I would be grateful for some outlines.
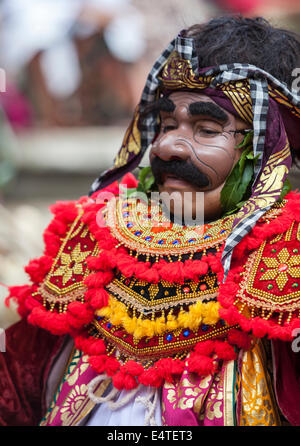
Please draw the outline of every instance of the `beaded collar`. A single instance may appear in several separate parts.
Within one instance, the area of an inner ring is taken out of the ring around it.
[[[138,201],[133,198],[116,197],[102,210],[110,235],[116,242],[115,248],[127,251],[127,262],[117,262],[112,281],[104,286],[109,299],[107,305],[96,311],[94,319],[87,330],[93,339],[102,339],[106,346],[106,353],[124,364],[129,360],[137,361],[147,369],[155,364],[161,358],[170,358],[184,360],[194,347],[200,342],[227,337],[227,333],[236,328],[220,318],[218,310],[220,306],[217,300],[219,285],[216,272],[221,269],[220,255],[222,246],[230,230],[235,216],[226,217],[212,223],[192,227],[184,226],[171,222],[164,214],[161,207],[157,203]],[[148,274],[150,268],[154,275]],[[159,271],[159,277],[153,273]],[[210,268],[212,261],[215,268]]]
[[[131,198],[125,199],[120,198],[115,200],[111,200],[104,211],[107,224],[110,228],[113,235],[119,242],[130,250],[146,255],[148,259],[151,257],[158,257],[174,255],[180,259],[182,255],[187,254],[191,255],[198,251],[205,252],[207,248],[219,247],[224,241],[230,232],[235,215],[228,216],[211,223],[198,226],[183,226],[171,222],[164,214],[160,205],[154,202],[147,203],[142,201]]]

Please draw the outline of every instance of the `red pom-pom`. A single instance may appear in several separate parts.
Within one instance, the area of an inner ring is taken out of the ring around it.
[[[104,354],[106,350],[105,342],[101,339],[88,338],[84,336],[76,336],[75,339],[75,344],[76,348],[91,356]]]
[[[90,356],[88,359],[88,361],[93,369],[97,372],[100,373],[104,373],[102,372],[106,371],[106,363],[108,358],[107,355],[103,355]]]
[[[228,334],[227,338],[229,343],[235,345],[239,348],[245,350],[249,350],[251,346],[251,339],[249,335],[248,334],[236,329],[232,329]]]
[[[106,372],[107,376],[112,376],[116,374],[116,372],[120,369],[120,365],[116,358],[110,357],[106,355],[99,355],[95,356],[90,356],[88,360],[93,369],[99,373],[101,373]]]
[[[195,353],[191,353],[189,358],[188,359],[188,371],[196,373],[201,376],[206,376],[213,373],[215,370],[215,365],[212,359],[212,358],[202,355]]]
[[[138,182],[137,180],[132,173],[128,173],[124,175],[120,182],[120,184],[128,186],[126,187],[128,188],[136,188],[138,184]]]
[[[93,288],[86,291],[85,296],[86,300],[89,302],[93,309],[98,309],[107,306],[109,297],[108,294],[105,289],[101,288],[97,289],[98,288]]]
[[[116,358],[112,357],[108,357],[107,361],[106,362],[106,372],[108,376],[112,376],[119,370],[120,366],[120,364]]]
[[[17,310],[21,317],[26,317],[28,313],[28,308],[26,304],[26,302],[31,295],[33,291],[32,289],[33,288],[28,285],[23,285],[25,286],[14,286],[8,287],[9,291],[9,294],[7,298],[6,296],[5,302],[6,306],[9,306],[9,301],[11,300],[16,301],[18,306]]]
[[[134,361],[130,360],[123,366],[121,368],[119,372],[113,376],[113,384],[117,389],[121,390],[123,389],[130,390],[137,387],[138,383],[136,379],[137,376],[141,375],[144,370],[142,365],[137,363]]]
[[[158,371],[155,367],[151,367],[150,369],[144,371],[139,377],[139,382],[144,385],[147,386],[156,387],[160,387],[163,383],[163,378],[159,370]]]
[[[199,279],[199,277],[204,275],[207,273],[208,269],[208,264],[206,261],[200,260],[188,260],[184,262],[184,275],[186,279],[190,279],[194,281],[200,280]]]
[[[44,279],[46,274],[48,273],[51,268],[53,261],[52,257],[48,256],[43,256],[40,258],[31,260],[29,263],[25,268],[25,272],[29,275],[32,282],[39,283]]]
[[[139,376],[144,370],[143,366],[140,364],[139,364],[132,360],[129,360],[122,368],[122,369],[124,372],[133,376]]]
[[[67,316],[70,327],[77,329],[81,328],[82,327],[92,321],[94,314],[92,310],[87,308],[85,303],[78,302],[77,301],[70,303],[68,306],[68,312],[66,312],[66,316]]]
[[[216,255],[210,254],[206,256],[206,259],[212,271],[212,272],[217,273],[223,270],[221,259],[222,252],[220,250]]]
[[[103,272],[93,273],[88,276],[87,277],[84,282],[88,287],[93,288],[97,288],[102,287],[108,284],[113,278],[113,272],[109,271],[105,272]]]
[[[70,327],[67,315],[63,313],[59,314],[50,312],[40,305],[39,307],[34,307],[31,312],[28,316],[28,322],[31,324],[47,330],[53,334],[58,335],[62,335],[70,333]]]
[[[269,330],[268,330],[270,326],[268,321],[260,319],[261,318],[257,317],[251,320],[251,326],[253,334],[253,335],[259,338],[266,336]]]
[[[214,341],[210,340],[206,341],[199,342],[196,346],[195,345],[194,351],[199,354],[206,356],[210,356],[213,353],[214,349]]]
[[[119,390],[123,390],[123,389],[127,390],[131,390],[137,387],[138,385],[136,379],[132,376],[121,371],[120,371],[114,375],[112,379],[113,384],[115,388]]]
[[[96,256],[91,256],[86,259],[87,263],[89,269],[97,270],[108,271],[112,269],[116,266],[116,261],[115,254],[111,251],[105,251],[105,250],[100,253],[98,257]]]
[[[234,348],[229,344],[225,341],[215,341],[214,346],[215,353],[216,353],[218,358],[227,361],[231,360],[236,359],[236,354]]]

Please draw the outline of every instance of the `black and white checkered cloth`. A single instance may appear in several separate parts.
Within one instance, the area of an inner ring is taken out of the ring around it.
[[[209,87],[214,88],[218,85],[233,81],[248,79],[250,87],[250,93],[252,102],[253,118],[253,128],[254,132],[253,141],[253,151],[255,156],[259,155],[255,168],[255,181],[261,170],[264,148],[269,100],[268,83],[285,95],[289,102],[300,108],[300,96],[288,89],[287,85],[281,82],[265,71],[253,65],[236,63],[234,64],[225,64],[209,69],[205,72],[201,71],[201,76],[211,76],[213,79]],[[182,32],[168,46],[154,64],[148,76],[142,95],[140,105],[141,113],[145,107],[156,101],[159,93],[160,82],[158,77],[171,54],[175,51],[179,54],[179,57],[190,61],[193,71],[196,76],[199,74],[199,64],[195,49],[194,39],[182,37]],[[259,210],[240,222],[234,229],[228,237],[225,246],[223,254],[223,264],[226,277],[230,267],[232,250],[255,225],[257,221],[270,207]],[[157,120],[155,114],[150,113],[143,121],[141,128],[141,154],[143,155],[152,142],[157,130]],[[101,189],[101,177],[93,183],[91,192]]]

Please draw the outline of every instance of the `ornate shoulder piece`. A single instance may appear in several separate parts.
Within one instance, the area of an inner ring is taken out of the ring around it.
[[[88,226],[82,221],[83,210],[81,206],[78,206],[78,213],[61,243],[60,248],[45,279],[38,289],[38,291],[42,297],[42,301],[44,308],[49,309],[52,313],[55,309],[60,313],[65,313],[70,303],[78,301],[83,302],[85,289],[84,280],[90,272],[87,266],[87,258],[91,255],[95,255],[99,252],[95,239],[89,230]]]
[[[277,338],[285,340],[291,340],[293,336],[293,330],[300,327],[300,224],[298,220],[287,219],[286,209],[284,208],[282,214],[271,221],[266,220],[261,223],[261,231],[267,235],[264,240],[260,238],[258,248],[244,252],[244,264],[238,263],[236,258],[235,265],[226,282],[221,288],[220,295],[220,303],[225,308],[221,311],[224,318],[238,322],[245,331],[252,331],[256,336],[261,337],[267,335],[271,338]],[[283,232],[274,234],[274,228],[281,226]],[[251,245],[251,236],[247,241]],[[260,228],[256,228],[257,234]]]
[[[105,245],[108,229],[102,229],[97,217],[102,218],[102,209],[105,205],[105,201],[100,200],[97,193],[90,198],[83,197],[77,201],[65,202],[58,202],[49,208],[55,216],[44,233],[45,251],[41,258],[32,260],[25,269],[31,280],[31,285],[10,287],[10,294],[6,300],[13,299],[17,301],[20,317],[27,317],[29,322],[58,335],[67,334],[74,334],[74,331],[81,329],[93,319],[93,310],[90,305],[89,298],[90,294],[86,282],[90,274],[89,259],[91,265],[95,260],[99,251],[98,243],[101,239]],[[118,194],[119,187],[117,181],[102,191],[108,192],[113,196]],[[132,177],[128,175],[123,178],[123,184],[132,183]],[[101,274],[101,278],[106,276]]]
[[[97,251],[97,245],[87,226],[82,220],[84,209],[90,202],[85,198],[77,202],[60,202],[51,207],[54,217],[44,233],[45,248],[43,256],[30,262],[25,270],[29,275],[32,282],[28,285],[11,287],[9,299],[14,298],[18,303],[18,311],[22,317],[28,317],[28,321],[50,331],[55,334],[65,334],[71,330],[70,317],[66,314],[69,306],[75,310],[74,304],[83,303],[85,289],[84,280],[89,272],[86,261],[89,255],[94,255]],[[81,308],[81,324],[85,313],[84,308]]]

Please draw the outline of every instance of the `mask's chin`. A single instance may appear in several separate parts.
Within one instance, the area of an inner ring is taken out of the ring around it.
[[[191,192],[190,188],[182,192],[179,190],[173,190],[170,194],[162,188],[160,191],[160,200],[163,212],[168,219],[177,224],[185,226],[192,226],[204,224],[204,194],[200,191]]]
[[[205,187],[203,190],[195,189],[191,190],[191,185],[187,188],[182,190],[176,189],[168,190],[162,185],[159,186],[159,191],[164,214],[168,218],[172,221],[184,226],[188,226],[201,225],[205,223],[210,223],[222,217],[222,210],[220,197],[224,182],[216,187],[210,188]]]

